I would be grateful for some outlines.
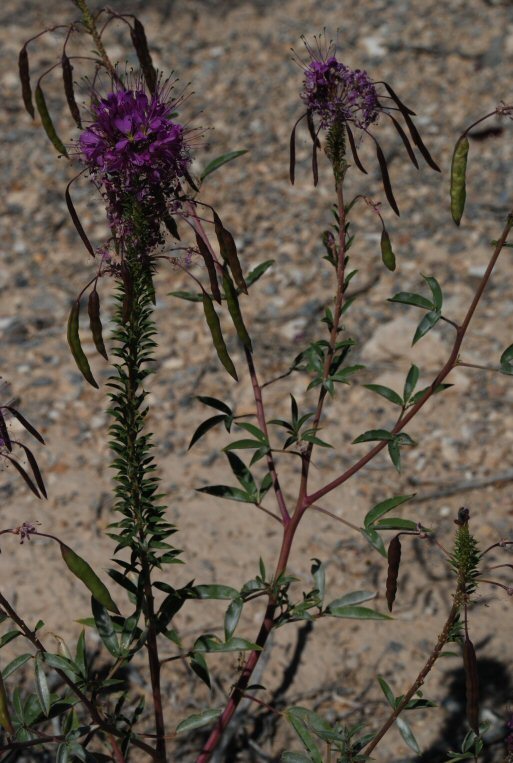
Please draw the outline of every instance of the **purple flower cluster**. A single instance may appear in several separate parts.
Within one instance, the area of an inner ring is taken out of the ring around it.
[[[134,231],[133,210],[137,206],[139,219],[144,219],[146,228],[145,245],[147,250],[160,242],[160,225],[169,205],[179,194],[181,181],[187,173],[191,159],[184,127],[171,119],[177,102],[169,98],[169,88],[160,88],[151,97],[145,92],[141,83],[137,83],[133,89],[119,87],[105,97],[94,102],[91,109],[93,120],[80,136],[78,144],[80,159],[86,166],[103,193],[107,203],[109,221],[117,238],[124,244],[141,245],[140,241],[130,239]]]
[[[359,128],[365,129],[377,119],[379,107],[376,88],[366,72],[358,69],[353,70],[337,60],[334,54],[323,57],[309,49],[311,61],[304,69],[304,84],[301,96],[309,111],[320,116],[320,128],[328,129],[338,122],[350,122]]]

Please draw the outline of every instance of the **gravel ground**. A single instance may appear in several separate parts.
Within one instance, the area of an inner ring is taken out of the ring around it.
[[[395,133],[379,128],[401,214],[400,220],[382,205],[399,263],[395,274],[384,272],[379,259],[379,227],[368,211],[355,219],[355,289],[366,288],[345,322],[348,334],[359,339],[354,358],[368,367],[359,379],[400,389],[411,361],[419,365],[427,385],[450,352],[453,330],[449,324],[436,329],[411,350],[413,313],[385,300],[397,291],[422,289],[420,274],[435,275],[443,285],[448,315],[460,321],[491,253],[490,241],[499,236],[513,196],[513,125],[508,120],[489,122],[495,129],[472,140],[467,209],[460,229],[449,220],[448,175],[453,144],[464,127],[511,97],[511,59],[513,55],[513,3],[478,0],[349,2],[324,0],[202,0],[114,3],[114,10],[138,12],[145,25],[156,65],[193,84],[183,112],[188,122],[206,128],[195,171],[226,150],[245,148],[249,153],[212,177],[204,200],[214,203],[235,236],[246,269],[270,258],[277,262],[245,306],[254,331],[259,373],[264,381],[286,371],[299,350],[319,335],[319,320],[331,293],[331,273],[323,258],[320,234],[330,220],[331,188],[326,164],[321,161],[321,184],[312,188],[307,134],[299,132],[296,186],[288,182],[288,141],[292,125],[302,109],[297,95],[302,76],[289,51],[302,49],[300,34],[335,33],[344,62],[389,82],[418,115],[417,122],[443,173],[408,165]],[[43,432],[48,445],[37,453],[49,488],[49,501],[38,503],[9,469],[0,475],[3,528],[37,520],[85,556],[100,571],[108,568],[111,546],[103,531],[112,519],[104,391],[87,388],[71,360],[64,337],[69,304],[90,277],[90,262],[68,218],[63,191],[75,168],[58,159],[39,128],[23,111],[17,78],[17,54],[24,40],[45,26],[72,18],[72,3],[4,1],[0,13],[2,180],[0,255],[0,374],[8,381],[22,411]],[[259,556],[271,567],[281,538],[276,525],[261,512],[197,495],[194,488],[229,478],[215,433],[187,454],[190,434],[205,415],[194,394],[221,396],[241,413],[250,412],[253,398],[247,379],[232,385],[212,355],[198,306],[166,296],[172,290],[190,288],[177,268],[159,273],[156,317],[161,335],[156,375],[151,382],[152,419],[163,485],[187,565],[173,570],[173,585],[214,580],[235,586],[255,575]],[[451,376],[454,387],[430,403],[407,430],[419,444],[405,453],[400,476],[382,457],[325,500],[324,508],[357,524],[372,505],[390,495],[417,492],[417,502],[406,514],[435,529],[442,543],[449,543],[458,506],[470,506],[475,531],[483,548],[512,532],[512,379],[485,371],[459,368]],[[375,676],[381,672],[399,695],[425,659],[451,603],[450,577],[439,552],[418,542],[404,544],[403,571],[394,621],[370,628],[348,621],[291,625],[276,632],[273,651],[258,682],[266,685],[265,701],[313,706],[333,720],[378,722],[385,714]],[[59,632],[72,642],[88,609],[87,598],[62,571],[62,561],[51,544],[2,542],[2,590],[31,622],[45,619],[45,640]],[[472,632],[480,663],[483,720],[491,721],[489,762],[503,760],[504,722],[513,703],[512,600],[489,588],[472,611]],[[384,565],[359,536],[325,515],[306,516],[289,569],[308,585],[309,558],[326,560],[331,599],[355,589],[378,590],[377,607],[384,611]],[[460,742],[465,730],[462,661],[458,655],[439,662],[424,690],[440,704],[436,710],[410,717],[424,754],[413,756],[394,729],[378,750],[376,760],[437,762]],[[351,464],[365,446],[349,446],[360,431],[392,424],[389,406],[355,383],[330,404],[325,423],[335,449],[318,452],[314,480],[320,486]],[[494,365],[513,336],[512,262],[505,253],[473,323],[461,358],[478,365]],[[233,739],[218,761],[278,761],[282,750],[297,746],[285,724],[246,708]],[[212,697],[181,667],[164,671],[169,727],[201,706],[221,704],[237,673],[237,655],[211,662],[218,676]],[[222,608],[191,604],[176,622],[184,639],[222,628]],[[314,404],[302,373],[268,388],[269,418],[288,414],[288,387],[305,407]],[[91,187],[84,181],[74,192],[75,203],[94,242],[105,234],[101,209],[91,202]],[[383,199],[377,164],[369,146],[361,152],[368,176],[351,171],[350,190]],[[61,38],[54,32],[30,48],[33,72],[41,72],[57,59]],[[61,102],[57,72],[45,91],[59,131],[68,141],[73,135]],[[124,32],[113,30],[108,40],[112,57],[133,64]],[[254,639],[261,612],[257,606],[246,611],[239,632]],[[168,759],[192,762],[199,737],[181,742]],[[295,495],[295,471],[284,463],[285,493]],[[106,381],[108,367],[92,360],[97,379]],[[132,676],[146,693],[145,674],[136,664]],[[240,348],[230,339],[230,353],[241,362]],[[103,292],[107,311],[112,302],[107,285]]]

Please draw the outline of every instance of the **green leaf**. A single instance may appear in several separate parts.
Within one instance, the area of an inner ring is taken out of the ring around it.
[[[325,565],[318,559],[312,559],[311,573],[314,581],[315,586],[319,593],[319,599],[322,604],[325,593]]]
[[[101,605],[93,595],[91,601],[91,605],[97,631],[104,645],[113,656],[120,657],[122,654],[112,620],[106,608]]]
[[[199,677],[202,682],[206,684],[209,689],[211,688],[210,676],[207,663],[203,655],[199,652],[191,655],[190,660],[190,666],[194,673]]]
[[[426,276],[422,276],[428,285],[431,291],[433,299],[433,305],[437,311],[441,311],[443,303],[443,296],[441,288],[436,278],[430,276]]]
[[[225,164],[232,161],[240,156],[244,155],[249,150],[235,150],[221,155],[207,164],[199,178],[203,182],[207,176],[211,174]]]
[[[217,399],[210,396],[196,396],[196,398],[205,405],[212,407],[225,413],[232,416],[232,410],[227,404],[222,401]]]
[[[203,295],[187,291],[179,290],[177,291],[169,292],[168,295],[171,296],[188,301],[195,302],[203,302]]]
[[[404,398],[404,403],[407,404],[410,398],[413,393],[418,381],[420,373],[419,368],[414,364],[412,364],[409,371],[405,381],[403,396]]]
[[[227,643],[231,639],[238,624],[244,603],[242,598],[239,596],[232,600],[225,614],[224,626],[225,640]]]
[[[308,719],[308,712],[305,708],[297,707],[291,707],[284,713],[288,719],[310,755],[313,763],[322,763],[322,757],[312,735],[308,729],[305,721]]]
[[[217,708],[215,709],[208,709],[196,714],[192,715],[180,722],[176,728],[176,734],[183,733],[203,727],[210,724],[220,716],[223,708]]]
[[[401,470],[401,463],[400,446],[399,441],[395,440],[388,443],[388,449],[389,455],[394,466],[399,473]]]
[[[72,660],[60,655],[49,653],[47,651],[44,655],[44,661],[51,667],[55,669],[61,670],[67,673],[77,674],[77,667]]]
[[[396,705],[396,700],[395,696],[386,680],[379,674],[377,677],[381,688],[388,702],[392,709],[395,709]]]
[[[375,598],[377,593],[373,592],[359,590],[347,594],[333,601],[328,605],[328,609],[360,604]]]
[[[366,515],[364,521],[364,525],[366,529],[369,529],[374,522],[394,508],[412,499],[417,494],[409,494],[407,495],[396,496],[385,500],[375,505]]]
[[[412,346],[414,345],[424,336],[437,324],[441,317],[441,313],[438,311],[431,311],[425,315],[419,324],[417,328],[412,342]]]
[[[368,389],[385,398],[394,404],[402,407],[403,401],[399,394],[393,390],[385,386],[376,384],[365,384],[362,386]]]
[[[466,173],[469,145],[468,137],[464,135],[458,139],[454,149],[451,165],[450,195],[451,199],[451,214],[455,224],[459,226],[464,210],[466,198]]]
[[[251,472],[241,459],[234,453],[229,451],[226,454],[233,472],[240,484],[251,494],[256,495],[257,490],[255,481],[251,473]]]
[[[68,763],[69,757],[69,749],[66,743],[62,743],[57,747],[56,754],[56,763]]]
[[[280,759],[281,763],[313,763],[313,760],[311,756],[305,753],[301,752],[285,751],[282,755]]]
[[[251,434],[258,440],[262,443],[268,444],[268,440],[264,432],[260,428],[253,424],[246,422],[242,423],[237,423],[238,427],[247,431]]]
[[[508,373],[513,373],[513,344],[506,348],[501,355],[500,360],[501,370],[502,370]]]
[[[45,673],[42,664],[42,653],[37,653],[35,660],[36,694],[43,712],[46,717],[48,717],[50,710],[50,693]]]
[[[417,523],[411,520],[399,518],[387,518],[389,519],[380,520],[373,526],[377,531],[388,530],[415,531],[417,528]]]
[[[226,417],[225,415],[217,415],[202,422],[195,431],[192,437],[189,445],[187,450],[190,450],[195,443],[202,437],[212,428],[216,426],[216,425],[225,421]]]
[[[386,558],[387,554],[384,545],[384,543],[380,535],[373,529],[370,527],[366,529],[361,528],[360,531],[364,538],[368,541],[370,545],[378,551],[382,556]]]
[[[389,235],[384,227],[381,234],[381,251],[382,259],[383,263],[387,269],[393,272],[396,268],[396,262],[395,255],[393,251]]]
[[[203,585],[197,585],[192,587],[192,590],[196,598],[201,599],[212,599],[221,600],[234,599],[238,597],[239,593],[236,589],[229,586],[217,584],[207,584]]]
[[[403,739],[406,743],[416,754],[420,754],[421,750],[415,737],[410,727],[406,721],[402,717],[398,717],[396,721],[399,731]]]
[[[353,444],[375,441],[392,441],[395,439],[395,435],[390,432],[386,430],[380,429],[375,430],[369,430],[365,432],[353,440]]]
[[[29,653],[24,653],[26,654],[19,655],[6,665],[1,674],[3,679],[7,678],[26,663],[29,660],[33,658],[33,655]]]
[[[267,270],[275,263],[275,260],[268,260],[256,266],[253,270],[252,269],[246,277],[246,284],[248,288],[262,277]]]
[[[192,652],[197,653],[205,652],[212,653],[222,653],[226,652],[254,650],[261,651],[261,647],[254,643],[243,638],[238,637],[234,637],[224,642],[219,640],[217,637],[208,634],[199,637],[194,644]]]
[[[200,492],[229,500],[248,503],[255,503],[254,496],[249,495],[246,491],[236,487],[221,485],[216,485],[212,486],[207,486],[202,488],[198,488],[196,492]]]
[[[333,607],[329,606],[327,610],[326,614],[336,617],[353,619],[374,620],[389,620],[393,619],[387,615],[368,608],[357,606],[351,606]]]
[[[410,405],[415,405],[426,393],[432,387],[428,386],[420,390],[412,397],[410,401]],[[442,391],[443,391],[455,385],[449,384],[442,383],[437,385],[434,389],[433,394],[437,394]]]
[[[414,306],[429,310],[433,310],[435,306],[432,302],[423,296],[415,293],[405,292],[399,292],[387,301]]]
[[[241,439],[233,442],[223,448],[224,451],[227,452],[231,450],[240,449],[249,449],[260,448],[261,444],[261,441],[254,440],[248,439]]]
[[[104,584],[92,569],[89,564],[65,544],[59,541],[61,554],[66,564],[72,573],[83,582],[98,602],[107,609],[119,615],[119,609],[112,599],[108,590]]]

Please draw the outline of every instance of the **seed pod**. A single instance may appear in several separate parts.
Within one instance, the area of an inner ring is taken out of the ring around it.
[[[14,735],[14,729],[11,720],[9,710],[7,697],[1,673],[0,670],[0,724],[10,735]]]
[[[455,146],[452,159],[451,168],[451,183],[450,187],[451,207],[451,211],[452,217],[456,225],[459,225],[463,214],[466,198],[466,173],[469,144],[468,138],[465,135],[460,137]]]
[[[220,361],[229,374],[238,382],[238,377],[233,363],[228,353],[222,333],[219,319],[215,311],[212,300],[208,294],[203,292],[203,304],[205,316],[212,336],[214,346]]]
[[[58,152],[68,158],[68,153],[65,146],[57,134],[49,113],[48,110],[43,92],[39,83],[38,84],[35,93],[35,100],[42,124],[47,136]]]
[[[68,343],[78,368],[84,377],[93,387],[98,388],[98,385],[92,374],[87,358],[84,353],[80,342],[79,333],[79,314],[80,304],[77,299],[73,304],[70,313],[68,321],[67,336]]]
[[[236,245],[232,235],[224,226],[221,220],[214,210],[214,222],[216,235],[219,243],[222,258],[227,262],[238,288],[247,294],[247,287],[243,275],[241,266],[238,257]]]
[[[154,93],[157,87],[157,74],[153,64],[146,37],[144,27],[140,21],[134,17],[134,25],[131,29],[131,38],[135,50],[147,85],[150,92]]]
[[[63,77],[64,89],[66,98],[70,112],[78,128],[82,128],[81,118],[79,108],[76,102],[74,93],[73,76],[72,74],[73,70],[70,60],[67,55],[63,52],[61,61]]]
[[[211,291],[214,298],[221,305],[221,296],[217,279],[217,275],[213,256],[202,237],[196,232],[196,242],[200,253],[205,263],[209,277]]]
[[[30,116],[34,119],[35,115],[34,107],[32,99],[32,93],[30,83],[30,73],[27,48],[25,46],[20,50],[18,62],[19,68],[19,73],[22,89],[22,96],[25,107]]]
[[[9,452],[12,452],[12,445],[6,423],[3,414],[0,408],[0,439],[2,440],[2,444],[6,447]]]
[[[466,706],[467,720],[470,727],[477,735],[479,732],[479,709],[477,661],[474,646],[470,639],[466,636],[464,641],[463,650],[463,655],[466,685]]]
[[[349,142],[351,151],[356,165],[362,173],[367,174],[367,172],[365,168],[361,162],[358,155],[355,141],[354,136],[348,124],[346,124],[345,127]]]
[[[85,584],[95,599],[104,607],[109,610],[119,614],[119,609],[112,599],[106,586],[96,574],[87,562],[69,547],[63,543],[59,542],[62,557],[70,571]]]
[[[88,313],[90,321],[90,328],[95,346],[99,353],[108,361],[108,357],[102,335],[102,325],[100,317],[100,301],[98,293],[95,287],[89,296],[88,303]]]
[[[86,248],[94,259],[95,255],[93,247],[87,236],[76,211],[71,198],[70,190],[71,181],[67,186],[65,192],[65,198],[69,214],[76,229]]]
[[[251,340],[244,323],[240,309],[237,294],[232,281],[227,271],[224,269],[223,278],[223,285],[229,311],[235,328],[240,339],[246,348],[251,352],[252,348]]]
[[[399,216],[399,210],[393,193],[386,160],[382,150],[378,143],[376,141],[377,156],[380,167],[382,177],[383,185],[387,199],[391,207],[397,216]]]
[[[396,597],[398,577],[401,555],[401,544],[399,535],[396,535],[390,542],[388,550],[388,570],[386,584],[386,598],[389,611],[391,612]]]
[[[383,228],[381,236],[381,248],[382,260],[387,269],[391,271],[395,271],[396,267],[396,261],[394,252],[393,252],[389,235],[386,229]]]

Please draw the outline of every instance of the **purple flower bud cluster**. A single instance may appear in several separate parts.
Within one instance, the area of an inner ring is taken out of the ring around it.
[[[162,241],[160,230],[163,217],[180,192],[180,183],[186,174],[191,160],[184,127],[171,119],[177,102],[169,97],[169,87],[161,87],[151,96],[146,93],[141,83],[136,83],[132,89],[120,87],[92,104],[92,121],[80,136],[78,143],[79,155],[104,195],[107,205],[109,222],[118,241],[125,246],[144,246],[146,252]],[[133,214],[134,206],[138,211],[137,219],[144,221],[144,241],[140,241],[140,224],[134,224]]]
[[[379,107],[376,88],[366,72],[358,69],[353,70],[337,60],[336,56],[316,57],[310,48],[311,62],[304,67],[304,84],[301,96],[309,111],[320,116],[320,128],[327,129],[340,122],[350,122],[359,128],[365,129],[377,119]]]

